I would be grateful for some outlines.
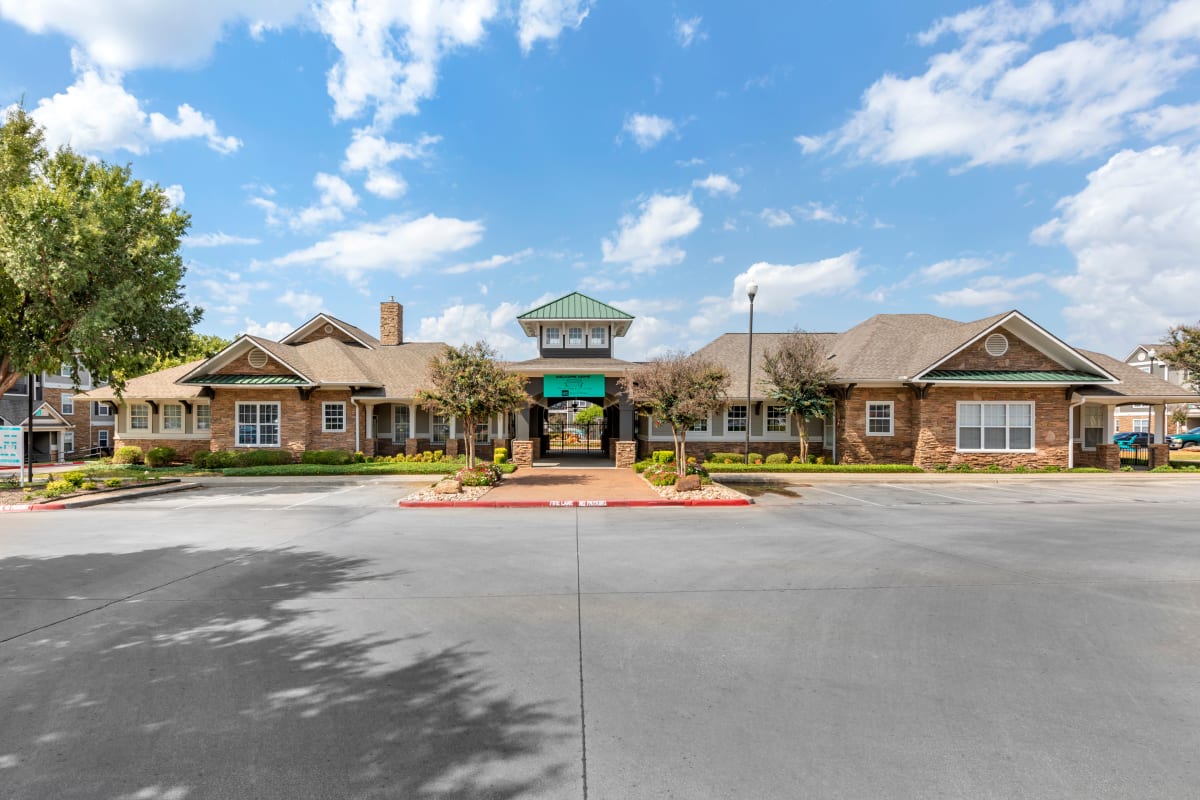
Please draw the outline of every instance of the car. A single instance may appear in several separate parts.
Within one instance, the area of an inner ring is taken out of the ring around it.
[[[1195,427],[1182,434],[1176,434],[1169,437],[1169,441],[1171,449],[1180,449],[1200,446],[1200,427]]]
[[[1154,443],[1154,435],[1143,432],[1121,432],[1114,435],[1113,439],[1113,443],[1120,445],[1124,444],[1127,447],[1134,447],[1141,448]]]

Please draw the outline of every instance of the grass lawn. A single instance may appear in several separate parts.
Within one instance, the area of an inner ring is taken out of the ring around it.
[[[1175,450],[1170,453],[1170,462],[1174,463],[1193,464],[1200,465],[1200,448]]]

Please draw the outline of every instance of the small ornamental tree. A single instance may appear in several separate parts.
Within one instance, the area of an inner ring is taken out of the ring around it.
[[[477,424],[486,423],[492,416],[517,410],[529,402],[521,377],[504,369],[497,361],[495,352],[483,341],[474,344],[447,348],[443,355],[434,358],[429,365],[430,388],[420,390],[416,395],[417,403],[435,414],[453,417],[463,422],[468,469],[475,467],[475,428]]]
[[[766,377],[765,387],[770,398],[800,419],[799,443],[801,461],[808,462],[807,422],[811,419],[823,419],[831,413],[834,401],[827,393],[828,385],[837,370],[829,364],[817,338],[801,331],[793,331],[763,357],[762,369]]]
[[[585,425],[588,425],[603,418],[604,412],[603,408],[598,405],[590,405],[575,413],[574,418],[574,422]]]
[[[1193,325],[1179,325],[1171,327],[1162,341],[1162,347],[1155,356],[1174,368],[1188,371],[1188,386],[1195,391],[1200,391],[1200,321]]]
[[[654,424],[671,426],[674,445],[676,473],[681,477],[686,474],[686,438],[688,430],[725,406],[730,378],[723,366],[696,356],[682,353],[674,353],[654,359],[631,370],[620,381],[620,388],[639,409],[650,415]]]

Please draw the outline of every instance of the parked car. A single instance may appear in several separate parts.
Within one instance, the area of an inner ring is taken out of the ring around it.
[[[1195,427],[1182,434],[1176,434],[1169,437],[1169,441],[1171,449],[1180,449],[1188,447],[1195,447],[1200,446],[1200,427]]]
[[[1119,445],[1124,443],[1128,446],[1141,448],[1154,443],[1154,435],[1143,432],[1121,432],[1114,435],[1112,442]]]

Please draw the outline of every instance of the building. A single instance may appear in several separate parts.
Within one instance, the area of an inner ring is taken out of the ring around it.
[[[36,462],[71,460],[111,451],[114,435],[114,422],[109,405],[82,397],[82,394],[98,386],[86,369],[78,368],[78,387],[74,381],[71,365],[64,364],[58,372],[23,377],[6,393],[0,397],[0,425],[15,425],[25,428],[28,423],[29,391],[33,391],[34,431],[32,450]]]
[[[1158,345],[1140,344],[1124,359],[1125,363],[1153,376],[1158,377],[1177,386],[1184,387],[1189,385],[1191,376],[1188,370],[1173,368],[1158,358]],[[1132,404],[1119,407],[1116,412],[1116,430],[1122,432],[1149,432],[1156,426],[1153,408],[1144,404]],[[1200,404],[1193,402],[1168,405],[1166,409],[1168,433],[1178,433],[1200,426]],[[1176,422],[1172,419],[1180,409],[1187,415],[1184,423]]]
[[[88,400],[109,404],[115,411],[117,445],[172,446],[185,458],[198,449],[286,448],[298,458],[307,449],[341,449],[373,454],[463,451],[467,435],[475,438],[478,453],[486,459],[498,445],[507,447],[518,464],[567,455],[610,460],[620,467],[672,442],[670,432],[639,413],[620,391],[619,380],[638,364],[615,357],[615,343],[636,323],[632,315],[577,292],[521,314],[516,320],[526,335],[537,340],[538,357],[506,365],[524,378],[529,406],[464,431],[457,420],[430,415],[413,400],[428,381],[428,365],[445,344],[404,342],[402,306],[393,299],[380,304],[380,337],[323,313],[316,316],[277,342],[245,334],[214,357],[132,380],[119,400],[108,387],[88,392]],[[1019,312],[1012,311],[967,323],[924,314],[878,315],[841,333],[813,333],[834,368],[835,414],[805,426],[812,452],[841,463],[901,463],[933,468],[943,465],[1118,468],[1120,451],[1111,443],[1119,409],[1137,402],[1161,410],[1169,403],[1193,402],[1197,395],[1108,356],[1071,347]],[[722,334],[698,353],[725,366],[732,378],[729,405],[688,432],[689,455],[742,451],[748,427],[753,453],[798,452],[799,422],[771,400],[761,369],[762,359],[786,334],[759,333],[749,354],[746,334]],[[572,421],[580,409],[599,406],[598,419],[585,425]],[[1166,463],[1166,445],[1156,445],[1155,460]],[[750,377],[750,397],[738,396]]]

